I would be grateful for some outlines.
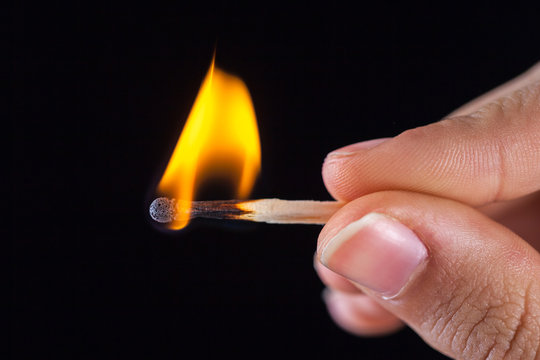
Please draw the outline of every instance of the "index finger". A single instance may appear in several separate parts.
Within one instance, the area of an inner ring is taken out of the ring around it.
[[[323,178],[330,193],[337,199],[349,201],[369,193],[386,190],[405,190],[425,193],[453,199],[475,206],[486,204],[494,201],[512,199],[540,190],[540,80],[485,105],[470,115],[452,117],[436,123],[404,132],[396,137],[385,141],[360,144],[330,153],[323,164]]]

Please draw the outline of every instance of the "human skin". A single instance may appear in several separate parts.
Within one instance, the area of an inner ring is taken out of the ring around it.
[[[322,173],[325,185],[334,198],[349,202],[330,219],[320,234],[315,259],[315,267],[321,279],[327,286],[323,296],[333,320],[347,331],[364,336],[374,336],[393,332],[406,324],[414,330],[431,346],[450,357],[471,359],[498,358],[540,359],[540,63],[524,74],[465,105],[439,122],[407,131],[393,138],[373,140],[347,146],[330,153],[325,160]]]

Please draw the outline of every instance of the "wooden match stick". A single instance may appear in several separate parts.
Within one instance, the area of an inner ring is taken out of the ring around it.
[[[173,199],[161,197],[154,200],[150,206],[150,215],[156,221],[162,223],[171,223],[182,211],[190,213],[183,215],[192,218],[202,217],[206,218],[242,220],[280,224],[325,224],[331,216],[345,204],[344,202],[330,201],[295,200],[269,199],[248,200],[204,201],[192,201],[190,207]]]

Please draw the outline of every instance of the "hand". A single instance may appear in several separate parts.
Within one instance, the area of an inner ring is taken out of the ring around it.
[[[394,138],[373,140],[348,146],[330,153],[323,166],[323,177],[327,188],[335,198],[350,202],[330,220],[320,234],[315,264],[320,277],[327,286],[325,298],[331,316],[344,329],[359,335],[376,335],[391,332],[407,324],[434,348],[451,357],[471,359],[484,358],[540,359],[540,183],[540,63],[528,72],[459,109],[442,121],[407,131]]]

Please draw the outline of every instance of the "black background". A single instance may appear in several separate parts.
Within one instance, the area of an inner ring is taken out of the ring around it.
[[[11,110],[13,138],[12,293],[11,347],[13,358],[76,359],[160,358],[273,358],[436,358],[440,356],[409,329],[378,339],[360,339],[340,331],[328,316],[320,296],[323,287],[311,268],[319,227],[195,222],[185,231],[172,235],[155,228],[146,214],[153,189],[174,146],[216,47],[218,66],[242,77],[251,91],[260,127],[263,159],[263,171],[252,196],[297,199],[329,199],[320,176],[321,162],[328,151],[352,142],[394,135],[408,128],[436,121],[463,103],[527,69],[540,58],[539,11],[530,5],[479,3],[460,8],[456,6],[376,5],[352,7],[305,2],[294,5],[235,5],[201,2],[196,6],[178,2],[166,5],[110,2],[41,2],[17,1],[11,10],[13,40]]]

